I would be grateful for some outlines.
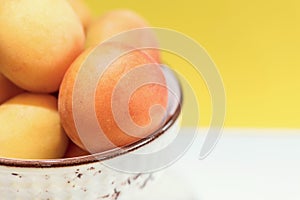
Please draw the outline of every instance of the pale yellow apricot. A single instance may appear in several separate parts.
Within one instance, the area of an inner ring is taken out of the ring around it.
[[[0,157],[26,159],[44,159],[61,158],[64,154],[68,145],[68,139],[60,124],[60,120],[57,108],[57,102],[56,98],[50,95],[26,93],[23,93],[9,100],[0,106]]]
[[[43,0],[39,1],[33,0],[10,0],[8,1],[1,1],[0,6],[0,71],[8,78],[17,85],[22,88],[29,91],[47,93],[57,91],[61,82],[65,72],[73,61],[81,52],[84,46],[85,36],[82,25],[78,17],[68,2],[64,0]]]

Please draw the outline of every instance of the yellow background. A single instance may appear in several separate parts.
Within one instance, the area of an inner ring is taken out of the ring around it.
[[[163,1],[159,0],[144,1],[138,0],[111,0],[107,1],[93,0],[85,0],[93,10],[95,16],[115,8],[129,8],[139,13],[153,26],[173,29],[183,33],[193,38],[205,48],[213,59],[218,67],[223,79],[227,97],[227,112],[225,125],[231,127],[275,127],[300,128],[300,80],[300,1],[294,0],[275,1],[271,0],[253,0],[249,1],[239,0],[167,0]],[[201,125],[209,125],[211,109],[209,96],[204,83],[196,77],[192,77],[192,73],[184,70],[188,64],[175,56],[165,54],[163,59],[183,73],[189,73],[190,80],[196,91],[201,110]],[[187,107],[191,113],[195,108]],[[188,102],[188,96],[184,99]]]

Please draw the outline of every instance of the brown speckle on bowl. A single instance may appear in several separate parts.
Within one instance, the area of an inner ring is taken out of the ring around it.
[[[101,198],[104,199],[109,197],[108,193],[107,195],[102,196]]]
[[[95,176],[102,173],[102,172],[103,171],[99,170],[95,172],[94,171],[93,176]]]
[[[141,173],[137,174],[137,175],[133,177],[133,181],[134,180],[138,179],[141,175]]]
[[[152,174],[148,174],[150,175],[148,176],[140,187],[142,189],[146,186],[149,181],[153,180],[153,175]]]
[[[79,178],[81,178],[83,174],[81,173],[80,173],[76,176]]]
[[[16,177],[22,178],[22,176],[17,173],[10,173],[14,176],[18,176]]]
[[[117,200],[121,192],[119,190],[118,192],[116,188],[115,187],[114,192],[112,196],[113,199],[114,197],[114,200]]]

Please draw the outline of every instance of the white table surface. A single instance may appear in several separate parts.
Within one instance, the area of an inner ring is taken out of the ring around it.
[[[146,188],[143,192],[134,195],[131,199],[158,200],[238,200],[300,200],[300,130],[266,129],[224,129],[222,136],[212,153],[205,160],[198,160],[199,154],[206,130],[203,129],[190,149],[180,160],[170,167],[166,169],[165,173],[158,181]],[[186,134],[190,134],[191,129],[185,127]]]

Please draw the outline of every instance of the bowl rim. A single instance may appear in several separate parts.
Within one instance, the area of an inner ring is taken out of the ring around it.
[[[182,87],[176,75],[172,74],[173,78],[175,79],[180,93],[179,102],[174,113],[167,119],[163,126],[162,126],[157,130],[152,133],[148,136],[128,145],[110,150],[94,154],[88,155],[69,158],[50,159],[40,160],[20,159],[10,158],[6,158],[0,157],[0,166],[14,167],[23,168],[53,168],[70,167],[84,165],[103,161],[108,160],[127,153],[134,151],[138,149],[160,137],[163,133],[167,132],[170,127],[176,122],[179,117],[181,113],[181,109],[183,98]]]

